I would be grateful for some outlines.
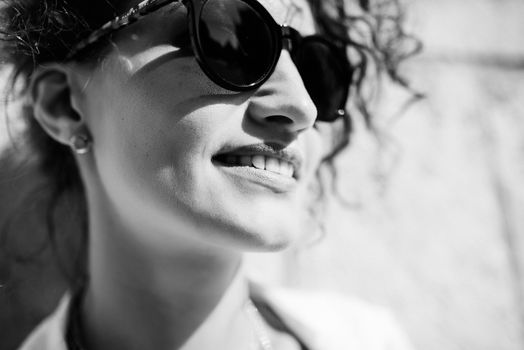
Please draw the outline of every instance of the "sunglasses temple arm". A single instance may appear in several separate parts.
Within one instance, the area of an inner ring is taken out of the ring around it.
[[[158,10],[163,7],[171,3],[182,2],[185,0],[144,0],[123,14],[106,23],[98,29],[93,32],[87,37],[74,46],[66,58],[66,60],[72,59],[81,51],[103,38],[114,32],[126,27],[147,15]]]
[[[141,11],[140,12],[142,16],[153,12],[171,3],[181,2],[181,3],[185,0],[149,0],[150,4],[148,6],[146,3],[146,7]]]

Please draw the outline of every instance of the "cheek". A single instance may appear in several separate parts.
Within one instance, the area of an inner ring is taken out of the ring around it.
[[[153,151],[157,152],[161,149],[165,152],[170,150],[170,143],[181,137],[174,137],[173,133],[181,128],[177,126],[196,106],[190,101],[201,89],[201,80],[197,71],[189,59],[177,61],[177,65],[161,65],[157,67],[144,67],[131,76],[124,65],[115,64],[116,68],[107,72],[100,72],[90,85],[87,94],[89,101],[88,115],[90,116],[89,125],[101,154],[119,153],[123,155],[130,153],[140,158],[155,158]],[[158,146],[165,143],[165,147]],[[156,156],[163,156],[157,153]]]
[[[209,138],[209,131],[203,127],[193,119],[193,123],[188,123],[190,116],[182,118],[175,115],[164,113],[157,108],[128,110],[124,116],[106,124],[106,129],[97,135],[101,138],[97,140],[95,151],[98,170],[103,180],[114,189],[122,187],[123,193],[134,194],[139,197],[146,196],[151,189],[151,185],[164,186],[168,187],[178,185],[182,188],[186,188],[188,184],[183,181],[188,177],[187,173],[192,171],[191,165],[202,157],[202,140]],[[170,189],[179,192],[179,188]]]
[[[94,125],[96,169],[102,185],[111,200],[118,203],[127,203],[125,207],[118,210],[125,210],[128,217],[156,217],[154,221],[172,224],[172,218],[181,222],[181,215],[187,219],[189,214],[201,213],[213,206],[212,201],[217,195],[212,191],[218,187],[213,174],[211,155],[221,141],[220,135],[229,135],[229,130],[235,129],[233,125],[237,117],[227,118],[242,113],[244,106],[236,104],[215,103],[214,99],[220,97],[194,97],[202,94],[191,86],[176,92],[173,84],[169,84],[161,79],[154,79],[143,82],[132,90],[120,90],[121,96],[112,99],[116,102],[104,106],[104,118]],[[219,98],[224,101],[224,96]]]
[[[136,84],[129,80],[127,85],[108,82],[92,87],[90,108],[91,122],[89,126],[94,140],[94,151],[97,170],[103,182],[113,190],[121,188],[123,193],[136,193],[144,196],[143,191],[135,191],[143,188],[152,181],[161,168],[169,164],[177,168],[182,168],[179,163],[184,163],[184,155],[190,154],[190,149],[196,147],[197,140],[206,136],[206,131],[196,125],[188,126],[186,111],[193,108],[187,101],[192,91],[188,88],[182,89],[176,80],[163,79],[141,80]],[[132,192],[122,187],[130,185],[135,187]]]

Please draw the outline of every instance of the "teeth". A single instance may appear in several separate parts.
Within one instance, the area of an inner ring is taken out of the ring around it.
[[[266,160],[265,169],[272,172],[279,173],[280,173],[280,167],[279,160],[275,158],[267,157],[266,156]]]
[[[294,172],[293,167],[289,162],[270,157],[258,156],[253,156],[251,160],[252,162],[252,166],[258,169],[263,169],[289,177],[292,177]]]
[[[285,161],[280,160],[280,170],[281,174],[291,177],[293,174],[293,168],[291,164]]]
[[[264,170],[266,165],[266,161],[264,156],[256,155],[258,156],[253,156],[251,160],[252,164],[255,168]]]
[[[260,155],[250,156],[241,156],[229,155],[225,158],[225,162],[229,164],[237,164],[243,166],[251,166],[257,169],[270,171],[287,177],[293,177],[294,173],[294,169],[292,164],[286,161],[271,157],[268,157]]]

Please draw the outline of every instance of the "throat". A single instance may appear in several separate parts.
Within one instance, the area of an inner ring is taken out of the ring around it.
[[[195,264],[195,261],[175,261],[168,263],[157,257],[145,259],[133,255],[134,261],[125,253],[112,251],[111,259],[106,256],[90,257],[90,279],[81,308],[83,331],[87,342],[86,348],[103,350],[108,349],[123,348],[131,350],[140,349],[182,349],[186,350],[228,348],[226,336],[242,307],[241,300],[246,300],[248,293],[245,279],[238,259],[212,261],[208,256],[209,264],[205,263]]]

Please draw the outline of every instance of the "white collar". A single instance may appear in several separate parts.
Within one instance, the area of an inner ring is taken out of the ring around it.
[[[23,343],[19,349],[20,350],[67,350],[67,346],[65,341],[65,337],[68,317],[71,301],[71,295],[67,292],[60,301],[56,310],[43,321],[38,326]]]

